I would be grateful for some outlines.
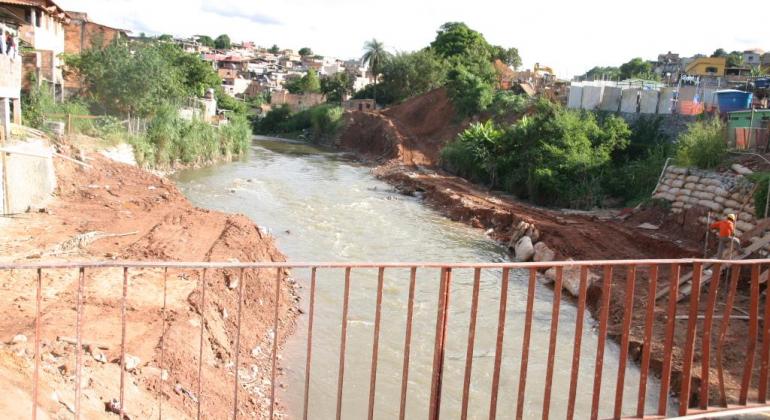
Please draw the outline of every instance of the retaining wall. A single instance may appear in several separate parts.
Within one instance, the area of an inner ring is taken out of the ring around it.
[[[751,231],[757,226],[757,220],[753,194],[755,185],[744,176],[752,172],[739,165],[734,165],[735,171],[720,173],[689,168],[669,166],[652,197],[669,201],[672,207],[671,211],[677,214],[695,207],[701,207],[711,212],[711,220],[724,218],[731,213],[736,214],[737,218],[735,235],[742,240],[747,239],[753,243],[766,236],[763,232],[749,238],[743,238],[744,233]],[[770,243],[758,252],[763,256],[767,256],[770,249]],[[702,216],[697,220],[705,225],[708,221],[707,216]]]
[[[28,140],[22,142],[10,143],[3,145],[3,149],[11,152],[6,155],[6,167],[2,167],[2,160],[0,160],[0,177],[3,171],[7,171],[8,191],[1,190],[3,204],[7,199],[9,214],[26,212],[30,208],[35,209],[44,207],[51,198],[56,186],[56,179],[52,157],[54,152],[52,148],[45,140]]]

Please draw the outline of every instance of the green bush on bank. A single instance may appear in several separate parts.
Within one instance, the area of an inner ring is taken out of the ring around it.
[[[714,168],[723,161],[727,153],[727,147],[724,137],[724,124],[717,118],[713,118],[703,121],[697,121],[689,125],[686,131],[678,137],[676,158],[677,164],[681,166],[696,167],[703,169],[710,169]]]
[[[323,104],[293,113],[287,105],[282,105],[271,110],[262,118],[254,122],[254,131],[259,134],[272,135],[282,135],[308,132],[311,140],[318,142],[328,140],[334,137],[342,126],[344,110],[339,106],[328,104]]]

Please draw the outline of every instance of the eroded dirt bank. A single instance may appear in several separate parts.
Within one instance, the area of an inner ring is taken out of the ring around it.
[[[467,122],[457,122],[445,92],[438,90],[395,106],[380,113],[353,113],[338,145],[377,165],[374,174],[393,185],[402,193],[423,197],[426,203],[453,219],[487,231],[495,239],[508,244],[517,224],[522,221],[535,226],[539,232],[539,239],[555,252],[555,259],[595,260],[685,258],[703,256],[703,228],[696,220],[702,214],[688,214],[674,217],[661,209],[650,209],[639,212],[567,212],[536,207],[510,196],[492,192],[440,170],[438,166],[441,148],[460,131]],[[631,359],[640,362],[642,355],[646,309],[654,302],[654,316],[650,366],[653,373],[660,373],[666,354],[664,350],[668,297],[656,300],[649,296],[649,267],[638,267],[635,281],[629,349]],[[748,321],[732,320],[724,340],[725,387],[731,403],[737,402],[747,349]],[[608,335],[619,343],[623,326],[628,276],[626,270],[616,269],[612,278]],[[672,390],[680,387],[690,298],[678,302],[672,354]],[[597,320],[601,305],[599,299],[604,280],[596,269],[597,280],[589,290],[589,308]],[[736,299],[734,316],[749,309],[747,270],[744,271]],[[709,394],[713,406],[719,399],[715,344],[712,344]],[[691,404],[697,403],[700,390],[701,354],[697,351],[694,358],[691,393]],[[723,275],[716,310],[719,317],[724,306],[727,280]],[[668,267],[662,267],[659,274],[658,291],[670,284]],[[703,344],[703,320],[697,322],[697,349]],[[704,312],[708,288],[703,288],[700,298],[700,313]],[[656,230],[639,229],[644,222],[660,227]],[[758,369],[754,370],[753,386],[757,383]],[[716,318],[714,331],[723,320]],[[761,361],[756,353],[755,367]],[[713,333],[712,343],[716,343],[717,335]]]
[[[200,399],[204,418],[220,418],[232,411],[236,351],[240,351],[239,411],[244,415],[267,418],[273,317],[276,293],[276,270],[247,271],[243,280],[236,271],[208,271],[205,276],[206,292],[205,309],[201,309],[201,272],[190,270],[169,270],[165,296],[167,325],[163,323],[164,289],[162,270],[129,270],[126,340],[129,370],[126,377],[126,412],[132,419],[157,417],[161,402],[164,416],[179,418],[195,417]],[[44,213],[28,214],[0,221],[3,233],[0,243],[3,261],[30,262],[45,260],[252,261],[285,261],[272,239],[246,217],[194,208],[169,181],[139,169],[90,154],[89,169],[57,158],[56,166],[59,185],[56,198]],[[83,326],[82,414],[84,418],[114,417],[104,405],[119,397],[122,271],[118,269],[85,271]],[[77,271],[46,270],[43,277],[41,375],[38,412],[50,418],[68,417],[75,406],[75,347],[70,341],[76,334]],[[16,270],[0,273],[0,310],[7,315],[0,322],[0,390],[0,402],[5,418],[27,418],[31,412],[34,337],[35,273]],[[293,281],[285,271],[279,283],[279,343],[292,330],[297,312]],[[235,349],[239,281],[243,282],[240,348]],[[201,313],[204,332],[201,395],[198,394],[198,362]],[[68,239],[90,232],[100,232],[73,245],[61,247]]]

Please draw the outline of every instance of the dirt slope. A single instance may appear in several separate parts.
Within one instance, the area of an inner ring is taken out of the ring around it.
[[[445,88],[440,88],[413,98],[378,113],[355,112],[347,114],[346,128],[338,143],[341,148],[355,152],[369,159],[380,161],[395,159],[406,164],[432,167],[438,164],[441,150],[448,140],[452,139],[467,125],[467,121],[458,120],[454,107],[448,96]]]
[[[70,254],[42,258],[76,260],[93,259],[208,261],[284,261],[272,239],[247,218],[194,208],[170,182],[131,166],[116,163],[94,154],[88,169],[57,159],[58,197],[45,214],[25,215],[4,223],[0,248],[4,260],[26,261],[76,235],[94,231],[128,236],[101,238]],[[169,269],[166,304],[168,322],[163,326],[163,271],[130,270],[129,275],[127,326],[127,353],[139,358],[139,366],[127,375],[126,411],[132,419],[157,417],[159,393],[162,397],[164,415],[176,418],[193,417],[196,411],[199,340],[202,311],[204,331],[203,349],[202,416],[216,419],[231,410],[234,372],[238,273],[217,271],[206,273],[206,305],[201,311],[200,272]],[[84,352],[82,409],[86,418],[107,417],[105,403],[118,397],[122,271],[114,270],[86,270],[83,342],[95,343]],[[75,347],[56,337],[75,337],[77,272],[45,271],[42,307],[43,318],[40,411],[52,417],[69,416],[74,404]],[[18,400],[31,401],[31,382],[34,327],[34,272],[0,272],[0,311],[10,315],[0,319],[0,339],[4,344],[0,349],[0,388],[10,391],[0,394],[4,418],[27,418],[32,407],[18,407]],[[275,272],[245,273],[239,376],[248,389],[240,388],[239,405],[242,414],[266,418],[269,390],[262,381],[269,378],[269,359],[275,297]],[[283,336],[292,330],[296,312],[292,281],[284,274],[280,284],[280,328]],[[24,342],[9,344],[19,333],[28,339]],[[166,344],[161,352],[161,338]]]

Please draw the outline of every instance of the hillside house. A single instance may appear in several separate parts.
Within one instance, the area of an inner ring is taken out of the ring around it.
[[[4,140],[10,138],[10,128],[11,122],[21,124],[21,107],[20,96],[22,81],[22,61],[21,57],[0,53],[0,123],[3,127]],[[4,37],[5,33],[11,33],[17,39],[19,29],[25,22],[14,14],[5,13],[0,7],[0,36]]]
[[[97,23],[89,19],[86,13],[70,11],[66,14],[70,17],[69,21],[64,25],[65,31],[65,40],[64,49],[66,54],[77,54],[95,47],[105,46],[117,39],[126,39],[130,31],[112,27]],[[65,96],[69,94],[74,94],[82,88],[82,84],[80,78],[75,74],[69,73],[65,73],[63,79]]]
[[[64,25],[69,21],[69,17],[64,10],[51,0],[12,0],[4,1],[0,0],[3,15],[12,16],[22,22],[18,31],[20,43],[30,47],[35,51],[23,54],[23,64],[22,89],[29,89],[29,75],[34,76],[38,84],[46,83],[52,86],[58,94],[61,90],[63,80],[60,55],[65,52],[65,32]]]
[[[686,65],[684,72],[686,75],[695,76],[712,76],[721,77],[725,75],[726,59],[725,57],[699,57],[694,59]]]
[[[763,50],[756,48],[758,49],[747,50],[743,52],[743,64],[748,66],[755,67],[760,66],[762,58],[765,53]]]
[[[342,102],[342,107],[347,111],[372,111],[376,109],[376,102],[372,99],[350,99]]]

